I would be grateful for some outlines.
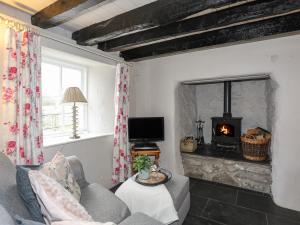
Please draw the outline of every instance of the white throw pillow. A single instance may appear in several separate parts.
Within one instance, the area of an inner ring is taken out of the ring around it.
[[[105,223],[95,222],[79,221],[62,221],[58,222],[55,222],[50,225],[116,225],[115,223],[109,222]]]
[[[38,171],[31,170],[28,174],[33,189],[36,194],[41,207],[41,210],[47,224],[58,221],[73,221],[71,220],[80,221],[93,221],[91,217],[88,213],[73,196],[72,194],[65,189],[57,182],[53,179],[49,177]]]
[[[40,170],[42,173],[52,178],[62,185],[65,189],[69,191],[78,201],[80,200],[81,192],[80,188],[77,182],[73,173],[70,165],[68,161],[65,157],[61,152],[57,152],[56,154],[51,161],[43,165],[43,166]]]

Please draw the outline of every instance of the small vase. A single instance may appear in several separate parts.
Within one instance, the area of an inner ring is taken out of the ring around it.
[[[150,170],[148,169],[143,169],[145,170],[141,170],[139,173],[139,178],[143,180],[145,180],[149,179],[150,175]]]

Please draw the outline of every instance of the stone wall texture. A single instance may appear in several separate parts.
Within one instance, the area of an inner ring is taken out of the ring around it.
[[[193,85],[181,85],[178,90],[178,102],[180,110],[181,126],[180,134],[183,136],[189,136],[195,128],[195,121],[199,119],[205,121],[204,130],[204,135],[205,143],[210,143],[212,134],[211,117],[219,116],[223,116],[223,99],[224,87],[223,83],[217,83],[215,84]],[[232,82],[232,115],[235,117],[243,117],[242,124],[242,132],[245,132],[248,128],[259,127],[272,131],[272,121],[273,117],[271,116],[274,110],[273,103],[273,85],[271,80],[258,80],[254,81]],[[194,129],[187,128],[192,125]]]
[[[179,118],[180,128],[181,126],[180,133],[180,137],[189,136],[196,136],[196,129],[195,122],[197,117],[196,98],[196,86],[180,85],[179,86],[177,92],[177,97],[179,105],[178,105],[180,117]]]
[[[198,155],[194,154],[182,153],[183,164],[185,175],[191,177],[225,184],[243,188],[251,190],[271,194],[271,166],[267,164],[261,164],[251,163],[244,161],[239,161],[231,160],[220,158],[216,158]]]

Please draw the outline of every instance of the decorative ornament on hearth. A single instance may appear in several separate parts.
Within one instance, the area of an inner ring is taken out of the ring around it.
[[[190,153],[195,151],[197,148],[197,139],[193,138],[195,137],[190,136],[188,137],[186,137],[182,139],[181,138],[180,147],[181,152],[190,152]]]

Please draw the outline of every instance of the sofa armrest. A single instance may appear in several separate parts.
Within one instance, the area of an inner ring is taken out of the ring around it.
[[[82,189],[89,185],[90,184],[86,181],[84,172],[83,167],[78,157],[74,156],[68,156],[67,159],[71,167],[71,168],[76,180],[80,187]]]
[[[142,213],[135,213],[127,218],[118,225],[163,225],[162,223]]]

